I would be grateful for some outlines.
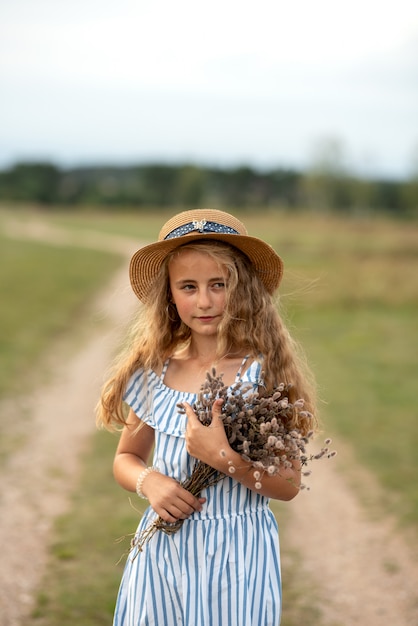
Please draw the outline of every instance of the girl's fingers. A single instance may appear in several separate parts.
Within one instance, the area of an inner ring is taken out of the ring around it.
[[[222,400],[224,399],[216,399],[212,406],[212,421],[211,426],[218,426],[220,421],[221,422],[222,422],[221,417],[222,406],[224,401]]]
[[[183,501],[178,502],[162,507],[162,512],[156,511],[165,521],[173,522],[179,519],[186,519],[196,511],[200,511],[202,507],[201,506],[205,500],[204,498],[198,499],[199,505],[198,507],[193,507],[188,505]]]
[[[173,516],[170,512],[165,509],[161,510],[163,511],[156,511],[161,518],[166,522],[170,523],[174,523],[178,521],[178,519],[183,519],[178,517]]]
[[[224,402],[222,398],[215,400],[212,406],[212,426],[218,426],[221,421],[221,416],[222,406]],[[187,417],[189,422],[197,424],[201,424],[196,414],[189,403],[185,402],[182,404],[185,410],[185,413]]]
[[[185,413],[188,419],[188,420],[192,421],[196,420],[199,421],[197,417],[190,404],[186,402],[183,402],[182,405],[184,407]]]

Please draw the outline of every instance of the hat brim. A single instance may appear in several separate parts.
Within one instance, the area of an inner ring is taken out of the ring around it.
[[[214,233],[197,233],[180,237],[153,243],[140,248],[131,259],[129,272],[132,289],[141,302],[146,302],[149,297],[151,287],[158,274],[166,256],[176,248],[196,240],[218,240],[229,244],[238,249],[249,258],[266,289],[271,294],[279,287],[283,273],[283,263],[281,258],[270,245],[260,239],[245,235]]]

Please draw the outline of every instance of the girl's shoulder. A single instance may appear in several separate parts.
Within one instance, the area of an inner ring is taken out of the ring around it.
[[[186,416],[181,413],[178,408],[179,403],[186,401],[193,403],[196,399],[195,395],[186,393],[169,388],[162,379],[162,374],[167,365],[165,364],[160,375],[156,371],[140,369],[136,371],[129,380],[124,397],[125,401],[139,419],[161,433],[178,437],[184,437],[186,426]]]
[[[129,379],[124,394],[124,401],[129,402],[129,398],[133,397],[140,398],[146,397],[151,389],[157,385],[161,379],[155,371],[141,368],[133,373]]]
[[[149,378],[153,378],[156,374],[153,370],[147,369],[141,367],[134,371],[130,377],[128,385],[133,384],[144,384]]]

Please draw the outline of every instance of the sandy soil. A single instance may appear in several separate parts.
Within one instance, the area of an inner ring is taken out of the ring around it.
[[[71,490],[77,478],[81,454],[95,428],[93,412],[106,365],[136,302],[130,291],[126,267],[115,275],[108,286],[93,303],[87,326],[86,339],[70,360],[66,361],[50,355],[50,380],[29,397],[0,406],[10,417],[10,424],[25,413],[25,440],[3,466],[0,496],[0,544],[2,548],[0,575],[0,621],[2,626],[20,626],[32,607],[33,599],[43,575],[48,549],[48,538],[54,519],[66,510]],[[418,565],[416,545],[397,530],[395,519],[377,516],[364,505],[353,487],[342,445],[336,443],[340,456],[331,461],[322,461],[313,466],[313,475],[308,479],[311,489],[287,505],[291,520],[283,535],[284,551],[289,547],[302,554],[301,566],[312,582],[324,615],[324,626],[418,626]],[[74,243],[74,238],[63,231],[32,222],[24,231],[11,223],[8,228],[9,236],[59,240],[61,244]],[[78,245],[113,248],[129,256],[134,248],[134,242],[108,236],[94,237],[91,233],[77,239]],[[362,483],[377,489],[372,478],[364,473]]]
[[[311,466],[313,473],[307,480],[312,488],[309,492],[301,492],[298,497],[287,505],[291,514],[290,523],[285,532],[285,547],[300,551],[302,568],[312,581],[319,596],[324,626],[418,626],[418,551],[415,537],[407,537],[406,532],[400,532],[398,522],[394,516],[382,515],[376,503],[379,488],[372,477],[365,471],[357,469],[354,476],[347,474],[347,456],[351,461],[351,452],[334,439],[332,447],[338,450],[339,456],[331,460],[322,460]],[[355,485],[361,485],[362,498],[358,495]]]

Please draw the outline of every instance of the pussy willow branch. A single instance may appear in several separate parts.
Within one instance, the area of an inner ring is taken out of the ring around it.
[[[207,373],[205,381],[202,385],[196,401],[192,407],[203,425],[210,426],[212,419],[212,407],[215,400],[219,398],[224,400],[221,411],[221,416],[231,448],[240,454],[243,460],[254,467],[255,489],[261,489],[262,485],[261,481],[264,474],[273,475],[279,474],[282,468],[293,466],[292,461],[299,460],[303,468],[312,460],[334,456],[336,452],[330,452],[328,447],[322,448],[317,455],[307,455],[306,447],[313,435],[313,430],[304,435],[292,425],[297,422],[297,416],[309,422],[313,416],[303,408],[304,402],[302,398],[293,403],[289,401],[290,384],[280,384],[269,396],[261,386],[257,392],[251,385],[238,382],[228,388],[223,382],[223,374],[217,375],[214,369]],[[226,476],[198,459],[191,475],[180,484],[197,498],[204,489],[219,483]],[[170,524],[159,517],[131,541],[131,549],[140,552],[156,532],[160,530],[167,534],[174,534],[182,527],[184,520],[180,519]],[[236,469],[230,463],[229,471],[232,475]],[[310,471],[302,470],[302,476],[308,476]],[[178,405],[179,412],[184,413],[184,406]],[[226,451],[220,450],[220,455],[224,456]],[[326,440],[327,447],[331,440]],[[300,488],[306,488],[303,483]]]

